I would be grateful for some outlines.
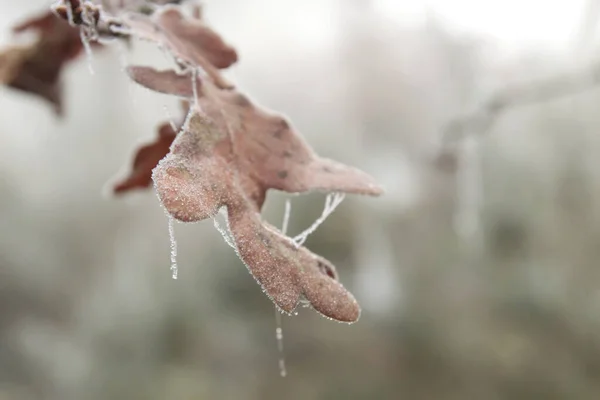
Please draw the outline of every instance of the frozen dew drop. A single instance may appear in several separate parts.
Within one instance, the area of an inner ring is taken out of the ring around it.
[[[276,330],[276,337],[278,340],[282,340],[283,338],[283,334],[281,326],[280,328],[279,326]]]
[[[283,339],[282,320],[281,315],[276,308],[275,312],[276,324],[276,334],[277,344],[279,356],[278,363],[280,375],[282,377],[287,377],[287,372],[285,362],[284,350],[283,345]]]
[[[282,377],[287,377],[287,372],[285,362],[285,357],[284,353],[283,340],[282,317],[281,316],[282,312],[275,305],[276,332],[276,337],[279,356],[278,362],[280,375]],[[282,226],[282,232],[285,236],[286,234],[289,222],[291,210],[291,203],[289,199],[287,199],[285,204],[285,208]]]

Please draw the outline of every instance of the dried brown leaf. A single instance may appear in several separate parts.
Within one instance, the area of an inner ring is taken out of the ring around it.
[[[272,188],[296,193],[313,190],[343,192],[378,195],[382,190],[365,172],[318,156],[284,118],[260,108],[235,90],[221,90],[209,80],[197,81],[196,92],[191,87],[193,81],[190,74],[179,75],[173,71],[159,71],[145,67],[130,67],[128,71],[133,80],[149,88],[186,98],[198,94],[197,104],[192,107],[181,132],[174,141],[169,153],[154,170],[153,178],[158,195],[167,211],[177,219],[188,222],[214,217],[221,207],[227,207],[229,225],[239,255],[270,298],[284,311],[292,312],[302,297],[306,298],[317,311],[338,321],[353,322],[359,318],[359,307],[352,295],[338,282],[334,267],[326,260],[312,253],[304,247],[298,247],[288,238],[262,220],[259,213],[267,190]]]
[[[33,30],[38,34],[36,41],[28,46],[17,46],[6,49],[0,53],[0,81],[10,87],[40,96],[52,104],[57,114],[62,114],[62,104],[60,75],[65,64],[77,57],[83,50],[78,28],[73,27],[50,11],[38,17],[30,19],[14,27],[13,31],[17,33]]]
[[[285,118],[254,105],[247,97],[235,90],[221,90],[207,80],[197,82],[198,105],[217,126],[221,132],[226,132],[244,179],[254,182],[252,186],[264,191],[271,188],[293,193],[300,193],[309,191],[340,192],[368,195],[380,195],[382,190],[369,175],[357,169],[326,158],[319,157]],[[159,71],[149,67],[134,66],[128,68],[128,72],[134,81],[152,90],[190,99],[194,94],[191,76],[187,74],[178,74],[173,70]],[[259,210],[262,203],[257,203]]]
[[[306,298],[315,310],[328,317],[342,322],[354,322],[359,318],[360,310],[356,300],[336,279],[335,269],[328,261],[312,253],[304,247],[298,247],[288,238],[262,220],[258,208],[264,198],[264,192],[258,189],[260,185],[241,170],[229,137],[197,109],[193,109],[182,131],[173,143],[170,152],[154,170],[153,178],[158,195],[167,211],[177,219],[188,222],[214,217],[222,205],[227,207],[228,221],[238,254],[269,297],[284,311],[290,313],[295,309],[302,297]]]
[[[235,49],[225,43],[223,39],[200,19],[186,16],[181,13],[177,7],[165,7],[148,17],[137,14],[128,14],[125,18],[126,23],[130,26],[138,37],[156,42],[170,51],[177,60],[194,69],[200,67],[219,88],[231,88],[233,85],[220,75],[218,69],[227,68],[237,61],[238,57]]]
[[[176,136],[176,133],[170,123],[163,123],[158,130],[158,136],[154,141],[139,148],[136,153],[130,173],[125,179],[117,183],[113,188],[114,193],[118,194],[137,189],[144,189],[152,186],[152,171],[156,166],[160,160],[166,156],[173,141]]]

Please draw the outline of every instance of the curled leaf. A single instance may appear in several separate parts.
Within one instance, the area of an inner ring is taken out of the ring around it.
[[[276,189],[292,193],[299,193],[311,191],[340,192],[368,195],[380,195],[382,190],[369,175],[357,169],[323,157],[319,157],[285,118],[256,106],[245,96],[235,90],[221,90],[207,80],[197,80],[198,105],[218,127],[221,132],[225,132],[244,180],[251,180],[259,190]],[[193,80],[189,74],[178,74],[173,70],[159,71],[149,67],[133,66],[127,70],[133,80],[149,89],[186,98],[193,96],[192,84]],[[261,203],[256,207],[260,210]]]
[[[334,267],[326,260],[312,253],[304,247],[296,247],[292,241],[274,228],[262,221],[258,208],[263,199],[256,199],[256,182],[239,169],[230,137],[198,109],[192,109],[187,122],[174,142],[169,153],[154,170],[153,178],[158,195],[167,211],[175,218],[187,222],[197,221],[215,216],[221,207],[227,207],[228,222],[238,254],[265,292],[281,310],[290,313],[295,309],[302,297],[306,298],[315,310],[328,317],[345,322],[354,322],[359,318],[360,310],[355,298],[338,282]]]
[[[330,318],[344,322],[354,322],[360,317],[360,308],[354,297],[338,282],[334,266],[323,258],[314,254],[304,247],[296,247],[292,241],[274,228],[265,223],[257,212],[230,204],[228,208],[229,225],[240,257],[271,299],[282,309],[288,313],[293,311],[303,296],[316,311]]]
[[[191,74],[178,74],[173,71],[159,71],[145,67],[129,67],[128,72],[133,80],[151,89],[185,98],[198,95],[196,104],[192,106],[181,131],[172,144],[170,152],[154,169],[153,178],[158,195],[167,211],[176,219],[188,222],[214,217],[221,207],[226,206],[230,229],[239,255],[266,293],[283,311],[292,312],[303,297],[321,314],[339,321],[352,322],[358,319],[361,310],[353,297],[338,281],[334,266],[302,246],[298,247],[288,238],[260,219],[260,211],[268,189],[277,189],[295,193],[316,190],[378,195],[382,191],[370,176],[359,170],[331,160],[319,157],[283,117],[259,108],[237,91],[220,89],[209,80],[193,80]],[[195,91],[192,86],[194,81],[197,85]]]
[[[136,189],[143,189],[152,185],[152,171],[156,166],[160,160],[166,156],[173,141],[176,136],[176,133],[170,123],[163,123],[158,130],[158,135],[154,142],[144,145],[138,149],[134,158],[132,168],[129,176],[115,185],[113,191],[117,194]]]

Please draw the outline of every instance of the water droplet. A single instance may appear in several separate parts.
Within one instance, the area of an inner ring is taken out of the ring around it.
[[[281,314],[276,305],[275,307],[276,329],[276,337],[279,356],[278,364],[279,368],[280,376],[284,378],[287,374],[285,362],[284,350],[283,345],[283,338],[282,321]]]

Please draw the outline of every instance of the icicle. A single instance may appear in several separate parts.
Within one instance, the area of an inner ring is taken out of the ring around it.
[[[285,359],[283,343],[283,334],[281,314],[275,305],[276,334],[277,345],[279,356],[278,362],[280,375],[282,377],[286,377],[287,373],[285,362]],[[291,210],[291,203],[289,199],[286,199],[284,215],[281,232],[286,236],[288,227]]]
[[[213,217],[213,222],[215,227],[221,234],[226,243],[232,248],[237,250],[237,249],[231,236],[230,236],[228,224],[226,222],[227,228],[223,228],[220,224],[218,220],[216,214],[214,218]],[[226,218],[225,210],[227,209],[224,207],[218,212]]]
[[[66,6],[67,17],[68,23],[72,26],[76,26],[75,22],[74,24],[74,19],[73,12],[70,1],[65,1],[67,2],[64,2]]]
[[[91,75],[95,74],[93,67],[93,54],[89,40],[89,39],[85,32],[83,28],[81,29],[80,30],[80,37],[86,53],[88,66],[89,71]]]
[[[284,215],[281,232],[285,235],[287,234],[288,226],[290,217],[291,209],[291,203],[290,199],[286,199]]]
[[[198,106],[199,104],[199,97],[197,88],[198,82],[198,69],[193,67],[192,72],[192,85],[194,101],[194,106]]]
[[[177,259],[177,246],[174,233],[174,218],[169,215],[168,218],[168,225],[170,241],[170,245],[171,249],[170,258],[171,264],[170,269],[172,273],[172,278],[177,280],[178,276],[178,267],[176,257]]]
[[[84,6],[81,14],[84,24],[80,28],[80,37],[86,53],[88,65],[89,70],[91,75],[94,75],[93,62],[93,55],[90,43],[91,40],[97,39],[97,33],[95,27],[95,22],[93,18],[89,13],[89,10]],[[68,6],[67,9],[71,9]]]
[[[213,220],[215,228],[219,231],[226,243],[231,247],[235,249],[236,248],[234,243],[232,239],[226,229],[221,226],[219,222],[215,217]]]
[[[163,110],[164,110],[170,125],[173,131],[173,132],[178,133],[179,130],[176,125],[174,121],[170,112],[169,111],[167,106],[165,105],[163,105]]]
[[[345,193],[329,193],[326,198],[324,209],[321,215],[311,226],[301,233],[293,238],[296,247],[301,246],[305,242],[309,235],[313,233],[333,212],[345,198]]]
[[[99,34],[97,30],[96,22],[94,18],[90,13],[90,9],[87,7],[83,7],[82,14],[81,12],[82,19],[84,23],[83,26],[86,31],[86,34],[89,40],[93,40],[97,41],[99,37]]]
[[[191,119],[194,114],[194,112],[193,107],[189,107],[184,119],[181,129],[182,130],[188,130]]]
[[[287,373],[285,362],[284,350],[283,343],[283,338],[282,321],[281,314],[275,306],[276,331],[276,337],[279,356],[278,363],[280,375],[282,377],[286,377]]]

